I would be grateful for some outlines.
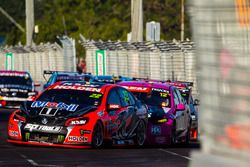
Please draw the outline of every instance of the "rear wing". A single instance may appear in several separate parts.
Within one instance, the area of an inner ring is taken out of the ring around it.
[[[54,73],[70,73],[74,74],[87,75],[91,75],[91,73],[79,73],[71,71],[60,71],[48,70],[44,70],[43,73],[43,78],[47,81],[48,81],[45,76],[46,75],[52,75]]]
[[[172,81],[172,83],[178,83],[187,85],[189,87],[193,87],[194,83],[193,82],[183,81]]]

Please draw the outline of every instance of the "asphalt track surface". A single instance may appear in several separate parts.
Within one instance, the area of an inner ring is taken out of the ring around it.
[[[0,166],[33,166],[50,167],[59,166],[64,167],[68,166],[91,167],[105,167],[103,166],[111,167],[111,166],[128,167],[187,167],[189,163],[192,159],[190,156],[191,151],[198,150],[200,147],[198,143],[193,143],[186,147],[180,146],[171,147],[169,146],[159,146],[157,147],[153,146],[141,148],[120,146],[115,146],[111,148],[97,149],[77,149],[59,148],[37,147],[14,145],[7,143],[7,125],[8,119],[13,110],[7,109],[0,109]]]

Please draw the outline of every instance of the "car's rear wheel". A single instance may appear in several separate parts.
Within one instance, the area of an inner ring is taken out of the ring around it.
[[[177,139],[176,130],[176,126],[174,125],[172,126],[171,139],[171,143],[172,145],[176,145],[177,143]]]
[[[138,146],[140,147],[144,145],[146,138],[146,127],[143,121],[141,120],[140,120],[137,126],[136,131],[136,135],[134,139],[134,143]]]
[[[92,136],[92,147],[95,148],[99,148],[103,146],[104,140],[103,132],[103,128],[100,122],[97,122],[94,128]]]
[[[188,127],[186,135],[184,144],[187,146],[189,145],[190,141],[190,131],[191,129],[192,128]]]

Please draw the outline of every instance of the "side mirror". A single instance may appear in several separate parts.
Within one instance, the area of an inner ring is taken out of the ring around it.
[[[108,106],[108,110],[117,110],[121,108],[121,106],[117,104],[109,104]]]
[[[194,105],[199,105],[200,103],[201,102],[197,99],[194,100]]]
[[[178,104],[176,108],[177,111],[181,111],[186,109],[185,104]]]
[[[35,82],[34,85],[36,87],[40,86],[41,84],[39,82]]]

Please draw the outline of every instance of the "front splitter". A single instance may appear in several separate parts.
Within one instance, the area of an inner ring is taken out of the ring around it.
[[[14,144],[27,145],[33,146],[48,147],[54,147],[69,148],[74,148],[78,149],[87,148],[91,148],[91,146],[78,145],[62,144],[57,144],[47,143],[31,142],[27,142],[15,140],[8,139],[7,141],[10,143]]]

